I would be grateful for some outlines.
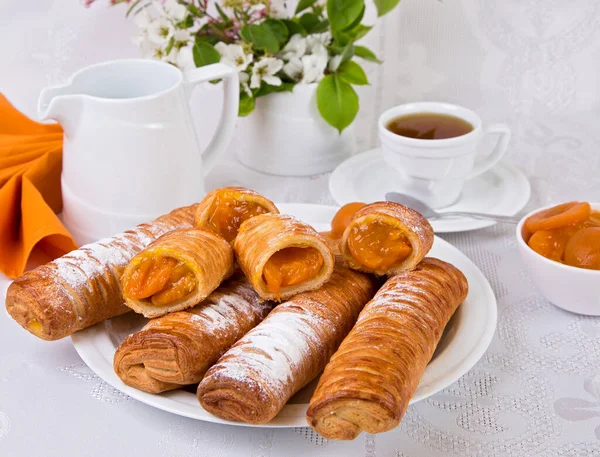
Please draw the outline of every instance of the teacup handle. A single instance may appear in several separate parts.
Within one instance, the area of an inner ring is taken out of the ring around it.
[[[224,84],[224,98],[222,114],[217,127],[216,132],[203,154],[203,166],[205,175],[213,168],[219,157],[225,150],[232,138],[237,119],[239,102],[239,81],[237,71],[231,67],[220,63],[210,65],[201,67],[183,72],[185,85],[193,86],[199,83],[220,79],[222,79]]]
[[[483,127],[483,134],[482,139],[489,135],[499,135],[499,138],[492,151],[483,158],[478,160],[476,158],[474,166],[467,179],[473,178],[489,170],[499,162],[505,154],[510,140],[511,134],[510,128],[504,124],[492,124],[487,126]]]

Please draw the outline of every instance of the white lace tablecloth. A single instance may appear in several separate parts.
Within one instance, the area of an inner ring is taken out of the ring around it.
[[[600,455],[600,319],[570,314],[552,306],[539,295],[519,262],[512,226],[495,226],[486,230],[443,236],[473,259],[490,280],[498,299],[499,317],[497,333],[486,355],[467,375],[441,393],[410,407],[399,429],[377,436],[363,434],[353,442],[327,442],[307,428],[271,430],[215,425],[182,418],[146,406],[109,387],[83,364],[68,339],[53,343],[38,341],[12,322],[5,313],[0,313],[0,457],[124,456],[167,457],[284,456],[371,457],[512,456],[543,457]],[[366,41],[387,61],[383,66],[370,65],[368,71],[372,85],[361,91],[362,110],[356,126],[361,150],[377,145],[375,119],[384,108],[410,100],[443,100],[463,104],[479,112],[486,121],[505,121],[513,127],[514,137],[506,160],[519,166],[531,180],[533,192],[529,207],[574,199],[600,201],[600,0],[403,0],[399,8],[377,26]],[[75,70],[94,61],[138,55],[130,40],[133,25],[123,19],[123,8],[108,8],[102,0],[89,10],[66,0],[2,0],[0,11],[0,91],[32,117],[40,88],[63,81]],[[209,176],[208,187],[237,183],[252,187],[278,201],[333,203],[327,189],[327,175],[305,178],[280,178],[258,174],[238,164],[230,153]]]

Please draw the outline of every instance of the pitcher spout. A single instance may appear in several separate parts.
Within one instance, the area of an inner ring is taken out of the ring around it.
[[[79,103],[81,95],[72,93],[72,87],[69,85],[63,85],[43,89],[40,94],[38,102],[38,114],[41,120],[55,120],[61,124],[65,128],[67,127],[68,119],[76,115],[76,107]]]

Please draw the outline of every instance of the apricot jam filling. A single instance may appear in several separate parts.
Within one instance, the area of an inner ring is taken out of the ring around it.
[[[301,283],[314,278],[319,272],[323,265],[323,258],[316,248],[289,247],[281,250],[272,255],[265,264],[263,270],[263,278],[269,291],[279,297],[280,292],[282,287],[297,285]]]
[[[252,217],[269,212],[269,211],[262,206],[254,202],[237,199],[229,195],[218,195],[215,199],[208,220],[209,227],[214,231],[220,234],[230,243],[237,235],[240,225],[246,220]]]
[[[365,203],[357,202],[353,202],[345,205],[340,208],[337,212],[332,220],[331,225],[331,237],[336,239],[342,237],[345,230],[350,223],[353,217],[358,210],[362,208],[367,205]]]
[[[373,223],[367,224],[357,224],[351,228],[347,243],[352,256],[356,262],[365,267],[374,270],[385,270],[403,261],[411,254],[412,250],[410,243],[402,231],[390,225],[380,221],[374,221]]]
[[[575,267],[600,270],[600,212],[591,210],[589,203],[581,202],[570,202],[553,207],[535,214],[526,220],[524,226],[527,235],[525,239],[530,247],[539,254],[551,260],[557,261]]]
[[[136,300],[149,299],[154,306],[164,306],[182,298],[193,292],[197,286],[196,277],[186,264],[171,257],[155,257],[143,260],[129,277],[124,279],[123,290],[124,296]]]

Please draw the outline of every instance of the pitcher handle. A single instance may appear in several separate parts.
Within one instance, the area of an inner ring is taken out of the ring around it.
[[[224,100],[222,114],[214,136],[203,154],[203,166],[205,175],[213,168],[220,155],[224,152],[232,137],[237,118],[239,102],[239,82],[238,75],[236,70],[224,64],[218,63],[189,70],[183,73],[185,84],[192,86],[202,82],[222,79],[224,84]]]

